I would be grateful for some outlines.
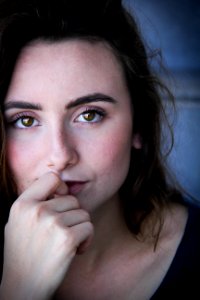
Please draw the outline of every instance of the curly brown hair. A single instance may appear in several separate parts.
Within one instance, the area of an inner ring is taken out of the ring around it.
[[[132,103],[134,114],[134,131],[140,135],[142,143],[142,149],[133,149],[129,173],[125,182],[120,191],[122,207],[128,227],[136,234],[140,234],[142,223],[152,211],[156,212],[160,225],[155,237],[158,238],[162,223],[162,210],[169,201],[179,201],[178,193],[168,184],[165,162],[161,147],[163,122],[166,122],[171,135],[171,129],[167,120],[161,97],[164,90],[169,97],[169,91],[153,73],[149,64],[147,52],[139,30],[133,16],[125,9],[120,0],[99,0],[95,1],[89,0],[22,0],[18,1],[12,0],[0,1],[0,104],[1,108],[0,121],[0,137],[1,141],[0,158],[0,173],[1,178],[0,193],[6,198],[1,205],[8,206],[7,213],[16,196],[13,182],[6,163],[5,147],[6,139],[3,116],[3,103],[17,58],[22,48],[28,43],[36,39],[41,39],[51,42],[74,38],[85,39],[91,42],[104,41],[110,45],[123,68]]]

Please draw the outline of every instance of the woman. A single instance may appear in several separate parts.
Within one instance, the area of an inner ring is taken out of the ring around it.
[[[198,253],[200,246],[197,232],[199,211],[186,204],[181,194],[168,183],[161,147],[162,139],[161,122],[165,116],[158,90],[162,85],[153,75],[148,65],[147,55],[134,21],[119,1],[34,1],[2,1],[0,9],[1,19],[1,133],[2,144],[1,155],[1,188],[3,213],[2,228],[6,223],[4,243],[4,260],[0,293],[1,299],[160,299],[169,299],[176,291],[182,297],[197,294],[195,268],[199,271]],[[187,239],[189,234],[194,249],[193,255],[194,263],[188,268],[188,262],[182,260],[190,254]]]

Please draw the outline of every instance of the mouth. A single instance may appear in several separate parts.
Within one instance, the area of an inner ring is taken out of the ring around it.
[[[75,181],[69,181],[67,182],[66,183],[67,187],[68,185],[69,190],[69,194],[72,195],[77,195],[78,193],[82,191],[85,186],[87,182]]]

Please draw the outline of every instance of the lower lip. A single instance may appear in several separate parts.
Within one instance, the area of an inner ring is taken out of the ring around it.
[[[69,194],[72,195],[76,195],[80,192],[81,192],[84,187],[86,183],[84,182],[69,182],[71,183],[67,183],[67,185],[69,189]]]

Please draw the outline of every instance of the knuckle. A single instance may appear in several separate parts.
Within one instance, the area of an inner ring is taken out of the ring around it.
[[[70,200],[73,204],[74,207],[76,208],[80,208],[80,204],[77,198],[71,195],[69,196],[68,196]]]
[[[78,247],[76,239],[74,235],[70,229],[71,228],[67,228],[64,230],[62,230],[62,243],[66,248],[68,253],[74,253],[75,250],[76,252],[77,245]]]
[[[64,228],[63,223],[62,225],[62,221],[60,215],[61,214],[54,214],[56,215],[52,215],[52,218],[51,223],[53,227]]]
[[[82,217],[85,218],[83,219],[89,221],[90,220],[90,216],[88,212],[82,209],[81,210]]]
[[[10,211],[10,215],[17,214],[21,212],[25,209],[26,203],[26,202],[21,199],[17,199],[12,205]]]
[[[47,209],[46,202],[42,202],[38,204],[37,207],[36,211],[37,219],[43,218],[42,217],[47,213]]]
[[[76,243],[75,238],[71,231],[69,229],[67,230],[66,231],[66,240],[68,244],[70,247],[71,248],[72,248],[76,247]]]
[[[88,233],[88,235],[93,236],[94,234],[94,227],[92,223],[88,221],[87,223],[86,221],[86,229]]]

